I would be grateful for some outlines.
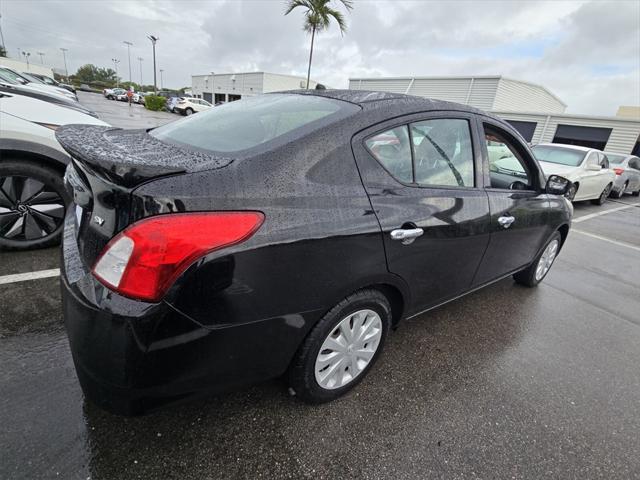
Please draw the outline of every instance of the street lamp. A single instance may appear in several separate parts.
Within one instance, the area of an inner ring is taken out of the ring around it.
[[[22,54],[25,57],[27,65],[27,70],[29,70],[29,62],[30,52],[27,52],[23,51]]]
[[[69,50],[65,48],[60,48],[60,49],[63,53],[64,64],[65,68],[65,73],[66,81],[68,81],[68,72],[66,58],[66,52]]]
[[[132,42],[127,41],[123,41],[123,43],[127,45],[128,55],[129,76],[129,81],[131,84],[132,80],[131,67],[130,50],[130,46],[134,45],[133,44]]]
[[[141,57],[138,57],[138,59],[140,63],[140,85],[142,89],[143,80],[142,67],[142,61],[145,60]]]
[[[116,87],[119,87],[118,68],[118,64],[121,61],[115,58],[112,58],[112,61],[114,64],[116,75]]]
[[[163,74],[164,70],[162,69],[160,69],[160,75],[161,91],[163,88]]]
[[[156,70],[156,56],[155,49],[156,43],[159,39],[159,38],[152,35],[148,35],[147,38],[152,42],[153,48],[153,60],[154,82],[154,93],[157,94],[157,89]]]
[[[36,53],[40,56],[41,60],[41,64],[44,64],[43,58],[45,54],[42,52],[38,52]]]

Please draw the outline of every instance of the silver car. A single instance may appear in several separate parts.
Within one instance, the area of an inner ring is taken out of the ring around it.
[[[640,158],[636,156],[611,153],[605,152],[610,164],[610,168],[616,172],[616,178],[610,196],[614,198],[619,198],[625,193],[630,193],[635,196],[640,196]]]

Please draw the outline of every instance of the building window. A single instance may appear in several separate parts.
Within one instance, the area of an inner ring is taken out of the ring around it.
[[[555,135],[553,139],[553,143],[576,145],[603,150],[604,150],[613,129],[609,128],[588,127],[572,125],[558,125]]]
[[[521,121],[511,120],[506,120],[507,124],[508,123],[518,131],[527,142],[531,142],[538,122]]]
[[[230,102],[234,101],[239,100],[241,99],[241,95],[233,94],[229,94],[228,97],[228,101]]]

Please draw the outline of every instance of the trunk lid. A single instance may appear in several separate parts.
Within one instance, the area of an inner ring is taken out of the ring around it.
[[[131,210],[133,190],[140,185],[157,178],[219,167],[231,163],[203,152],[195,152],[159,141],[143,130],[125,130],[102,126],[82,125],[67,125],[59,128],[55,133],[59,142],[72,158],[65,175],[65,184],[75,203],[75,233],[83,264],[91,268],[109,240],[131,223]]]

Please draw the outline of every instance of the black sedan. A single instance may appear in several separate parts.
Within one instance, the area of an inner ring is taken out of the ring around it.
[[[86,396],[107,410],[133,415],[153,406],[204,392],[213,392],[284,375],[297,396],[308,402],[325,402],[343,395],[361,381],[379,356],[392,326],[511,274],[522,285],[535,286],[547,273],[568,235],[573,207],[564,197],[569,183],[561,177],[544,178],[524,139],[507,123],[468,106],[388,93],[326,90],[268,94],[233,102],[147,132],[91,126],[64,126],[56,132],[60,142],[73,158],[64,178],[74,201],[65,221],[62,286],[65,321],[77,373]],[[509,160],[490,167],[489,156],[497,148]]]

